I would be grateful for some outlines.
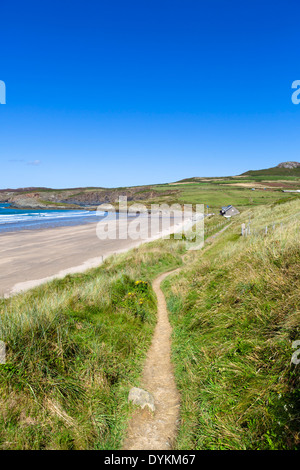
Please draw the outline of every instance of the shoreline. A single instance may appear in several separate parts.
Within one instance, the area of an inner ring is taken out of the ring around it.
[[[65,225],[48,226],[44,226],[36,228],[33,227],[34,223],[38,224],[38,222],[35,222],[32,224],[32,228],[30,228],[30,224],[28,227],[23,227],[19,229],[15,229],[4,231],[0,231],[0,237],[3,236],[16,233],[20,234],[27,233],[40,232],[52,230],[56,230],[69,228],[73,228],[80,227],[93,224],[97,224],[99,222],[92,221],[88,221],[88,220],[81,223],[77,223]]]
[[[100,266],[104,261],[106,259],[112,256],[126,252],[140,245],[141,243],[137,245],[130,248],[121,249],[109,254],[94,258],[89,259],[83,262],[82,264],[61,270],[56,274],[43,278],[30,280],[17,283],[11,288],[10,292],[3,295],[3,298],[8,298],[19,293],[24,292],[56,279],[63,279],[66,275],[72,274],[81,273]],[[148,243],[146,241],[142,243]],[[149,242],[153,240],[149,240]]]
[[[20,228],[12,227],[13,223],[9,224],[9,223],[2,225],[6,225],[7,230],[1,230],[1,224],[0,227],[0,236],[13,233],[34,232],[39,231],[72,227],[82,226],[90,224],[96,224],[102,221],[107,219],[111,214],[116,214],[118,221],[123,212],[124,211],[116,210],[115,212],[103,210],[104,215],[96,215],[97,210],[87,210],[80,209],[75,212],[88,212],[92,214],[91,216],[78,215],[78,217],[70,218],[69,219],[68,223],[62,224],[54,224],[51,226],[51,222],[47,220],[41,221],[37,220],[33,220],[26,226]],[[139,214],[129,214],[126,216],[131,220]],[[141,214],[149,216],[152,211],[142,212]],[[68,211],[71,212],[76,210],[73,209]],[[76,219],[80,219],[80,222],[76,221]],[[35,227],[35,225],[40,225],[40,227]],[[99,218],[98,221],[94,219]],[[51,220],[57,220],[55,218]],[[89,220],[91,218],[94,220]],[[66,218],[68,217],[66,214]]]
[[[108,253],[108,254],[86,260],[82,264],[61,270],[56,274],[43,278],[30,280],[17,283],[11,288],[10,292],[3,295],[3,298],[8,298],[19,293],[24,292],[56,279],[62,279],[66,276],[70,274],[74,274],[81,273],[100,266],[106,259],[112,256],[128,252],[132,249],[136,248],[145,243],[148,243],[162,237],[163,236],[154,237],[147,240],[143,240],[138,242],[132,246],[127,248],[117,250],[112,253]],[[1,294],[0,297],[1,300]]]
[[[141,235],[138,239],[126,238],[100,240],[97,236],[96,229],[102,222],[72,226],[10,232],[0,234],[0,297],[7,298],[53,280],[62,278],[69,274],[83,272],[101,265],[106,258],[115,254],[121,254],[141,245],[167,236],[182,226],[174,220],[167,230],[160,230],[148,236],[148,224],[144,224],[147,230],[141,231]],[[132,220],[118,219],[118,229],[128,229],[128,225]],[[113,221],[103,221],[104,225],[108,226],[108,231],[114,230]]]

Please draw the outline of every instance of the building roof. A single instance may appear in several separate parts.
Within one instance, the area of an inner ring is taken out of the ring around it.
[[[236,215],[240,213],[234,206],[230,205],[226,206],[223,206],[221,210],[221,212],[223,215],[230,216]]]

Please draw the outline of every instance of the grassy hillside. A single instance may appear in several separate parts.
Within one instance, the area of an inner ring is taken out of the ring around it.
[[[243,174],[243,175],[256,176],[278,176],[282,178],[287,177],[300,177],[300,167],[290,169],[286,168],[272,167],[273,168],[258,170],[250,170],[244,173]]]
[[[95,210],[99,204],[106,203],[113,204],[117,209],[119,196],[127,196],[129,205],[140,203],[150,209],[151,204],[171,204],[176,203],[185,204],[201,204],[208,205],[211,211],[218,212],[222,206],[232,204],[243,210],[255,205],[263,205],[274,202],[281,198],[288,198],[289,194],[283,193],[282,189],[300,189],[300,168],[290,170],[278,167],[264,170],[249,171],[239,176],[233,176],[213,178],[202,178],[196,177],[184,179],[175,183],[119,188],[78,188],[59,190],[55,190],[32,188],[27,188],[14,193],[2,191],[0,195],[0,200],[12,203],[15,207],[30,208],[40,207],[45,209],[54,208],[85,209],[89,208]]]
[[[300,200],[295,200],[271,207],[255,208],[240,216],[228,230],[214,240],[204,251],[191,254],[186,268],[176,276],[169,277],[164,284],[173,327],[173,358],[176,370],[176,379],[182,397],[181,424],[176,446],[180,449],[294,449],[299,447],[300,412],[299,367],[291,363],[292,342],[300,339],[300,245],[299,228]],[[240,224],[247,221],[251,216],[251,236],[240,237]],[[265,235],[266,224],[269,231]]]
[[[222,206],[231,204],[238,207],[241,210],[258,205],[264,205],[270,203],[275,202],[279,199],[291,197],[288,193],[283,193],[279,187],[263,189],[263,186],[254,191],[250,190],[253,186],[250,181],[243,181],[244,184],[249,183],[249,187],[240,187],[235,184],[240,184],[240,180],[217,180],[219,181],[203,182],[204,181],[181,184],[163,185],[155,188],[162,193],[171,188],[177,191],[176,195],[170,195],[164,199],[164,202],[173,203],[178,202],[182,204],[186,203],[193,204],[200,204],[208,205],[210,210],[218,213]]]
[[[66,277],[9,299],[0,301],[0,337],[7,345],[7,364],[0,366],[0,449],[114,449],[119,447],[126,426],[129,409],[127,402],[129,388],[138,384],[144,357],[150,342],[155,323],[156,305],[150,282],[158,273],[181,265],[182,242],[160,241],[109,259],[100,267],[81,274]]]

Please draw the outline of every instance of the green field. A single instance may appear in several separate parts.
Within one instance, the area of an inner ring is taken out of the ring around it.
[[[253,206],[273,203],[281,199],[291,198],[293,196],[288,193],[283,193],[281,189],[269,190],[258,190],[252,191],[251,188],[240,188],[228,187],[225,182],[209,183],[190,183],[182,185],[178,184],[166,185],[155,187],[156,190],[163,193],[163,191],[172,189],[178,191],[176,198],[172,195],[165,198],[171,203],[180,202],[180,203],[199,204],[209,205],[210,209],[218,213],[222,206],[225,206],[230,204],[235,206],[240,210]]]
[[[155,190],[162,193],[167,190],[175,190],[178,194],[166,198],[171,202],[207,204],[213,211],[218,212],[222,206],[231,204],[242,210],[254,206],[268,204],[297,195],[293,195],[283,192],[283,189],[300,189],[300,168],[290,169],[276,167],[267,170],[249,171],[240,176],[233,176],[213,178],[202,178],[196,177],[184,179],[175,183],[152,186]],[[242,187],[241,184],[246,185],[250,187]],[[251,189],[255,186],[255,192]]]

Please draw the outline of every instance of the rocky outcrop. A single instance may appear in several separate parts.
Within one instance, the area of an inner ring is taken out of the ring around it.
[[[58,202],[43,200],[40,193],[27,193],[25,194],[15,194],[7,199],[9,203],[10,203],[11,207],[22,209],[67,209],[78,208],[74,205],[62,204]]]
[[[29,192],[19,192],[10,193],[10,196],[3,196],[4,200],[8,202],[15,208],[36,209],[88,209],[95,210],[101,204],[110,204],[114,205],[119,202],[119,196],[127,197],[128,202],[154,201],[156,198],[178,192],[175,190],[171,190],[160,193],[148,187],[136,187],[138,188],[114,189],[101,189],[95,190],[82,188],[58,191],[53,191],[49,190]]]
[[[288,162],[283,162],[277,165],[277,168],[284,168],[291,169],[298,168],[300,167],[300,163],[299,162],[291,161],[286,161]]]
[[[0,195],[0,202],[4,202],[2,203],[8,202],[12,195],[13,194],[9,193],[1,192]]]
[[[71,195],[66,198],[62,199],[61,202],[66,203],[70,203],[82,205],[97,205],[105,203],[113,204],[119,201],[119,197],[127,197],[127,201],[142,201],[148,199],[152,199],[157,196],[157,192],[152,190],[141,190],[138,188],[131,188],[124,190],[108,190],[90,191],[80,192],[76,194]]]

